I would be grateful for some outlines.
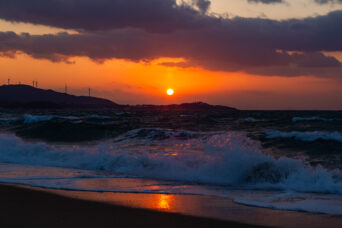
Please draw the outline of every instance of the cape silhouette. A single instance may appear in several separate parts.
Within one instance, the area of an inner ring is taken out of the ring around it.
[[[0,87],[0,107],[7,108],[30,108],[28,109],[37,108],[97,108],[110,108],[130,110],[143,111],[185,111],[236,111],[237,109],[225,106],[215,105],[211,105],[201,102],[166,105],[121,105],[107,99],[88,96],[77,96],[58,92],[51,90],[46,90],[37,88],[27,85],[4,85]]]
[[[4,85],[0,87],[0,106],[10,108],[20,107],[35,108],[116,108],[121,106],[109,100],[100,98],[85,96],[76,96],[64,93],[57,92],[52,90],[47,90],[41,89],[26,85]]]

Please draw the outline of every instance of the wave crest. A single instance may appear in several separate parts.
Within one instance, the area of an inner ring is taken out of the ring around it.
[[[314,117],[294,117],[292,118],[292,122],[307,121],[333,121],[333,119],[324,118],[320,117],[312,116]]]
[[[172,138],[165,140],[149,141],[138,137],[131,141],[104,142],[96,146],[89,147],[69,146],[53,146],[42,143],[27,143],[14,136],[8,135],[0,135],[0,146],[2,150],[0,154],[0,162],[32,165],[62,167],[89,170],[103,170],[137,177],[214,185],[219,185],[260,189],[278,189],[308,192],[337,193],[342,195],[342,185],[340,171],[330,172],[321,167],[314,168],[301,161],[287,158],[276,159],[261,152],[259,143],[248,138],[244,134],[237,132],[228,132],[224,133],[209,134],[204,137],[186,139]],[[165,134],[170,134],[171,130],[166,130]],[[163,130],[155,129],[156,133]],[[171,134],[178,134],[176,130]]]
[[[308,141],[310,142],[315,141],[320,139],[325,140],[333,141],[342,142],[342,133],[338,132],[323,132],[319,131],[307,132],[300,132],[296,131],[288,132],[283,132],[275,130],[269,130],[264,132],[266,135],[266,137],[271,139],[276,138],[293,138],[297,140],[304,141]]]

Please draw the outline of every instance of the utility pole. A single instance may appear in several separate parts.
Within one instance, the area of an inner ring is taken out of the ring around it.
[[[36,81],[36,88],[38,88],[38,81]]]
[[[91,91],[90,87],[88,91],[89,97],[91,96]]]
[[[35,87],[35,81],[32,81],[32,86]]]
[[[10,85],[10,79],[8,79],[8,85]]]

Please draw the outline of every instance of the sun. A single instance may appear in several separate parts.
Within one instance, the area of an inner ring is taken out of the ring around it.
[[[174,94],[174,90],[173,89],[169,89],[166,91],[167,95],[172,96]]]
[[[166,91],[167,95],[172,96],[174,94],[174,90],[170,88]]]

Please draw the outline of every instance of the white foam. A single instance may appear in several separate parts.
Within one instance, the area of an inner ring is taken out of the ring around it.
[[[15,122],[20,121],[20,119],[16,117],[3,117],[1,118],[0,119],[0,125],[5,126],[12,124]]]
[[[300,132],[296,131],[288,132],[283,132],[275,130],[268,130],[263,133],[265,133],[267,138],[293,138],[297,140],[304,141],[315,141],[319,139],[326,140],[342,142],[342,133],[338,132],[323,132],[319,131],[307,132]]]
[[[115,112],[114,114],[117,116],[121,116],[127,114],[126,112]]]
[[[110,119],[110,117],[108,116],[94,115],[90,115],[82,117],[72,116],[64,116],[44,115],[36,115],[26,114],[20,117],[16,117],[0,118],[0,123],[4,125],[5,124],[10,124],[14,122],[15,121],[23,121],[24,124],[32,124],[49,121],[54,120],[52,121],[64,120],[69,121],[67,120],[77,123],[83,119],[90,120],[103,120]]]
[[[279,210],[286,210],[307,212],[314,213],[319,213],[335,215],[342,215],[342,197],[339,195],[327,195],[307,194],[291,192],[281,194],[277,195],[272,195],[268,197],[262,198],[253,199],[243,198],[234,199],[234,202],[245,205],[250,206],[254,206],[258,207],[269,208]]]
[[[146,140],[150,141],[151,140],[157,140],[173,138],[181,138],[186,139],[213,134],[211,133],[203,133],[190,131],[182,130],[160,129],[162,128],[140,128],[138,129],[132,130],[120,136],[117,140],[130,140],[135,139]],[[220,132],[218,132],[213,133],[216,134]]]
[[[244,121],[247,122],[254,122],[258,121],[258,120],[252,117],[247,117],[249,118],[245,118]]]
[[[307,121],[333,121],[333,119],[324,118],[320,117],[312,116],[314,117],[294,117],[292,118],[292,122]]]
[[[55,116],[45,116],[43,115],[39,116],[27,114],[26,113],[23,117],[23,122],[26,124],[30,124],[37,123],[41,122],[48,121],[52,120],[54,117]]]
[[[282,158],[277,160],[267,155],[261,153],[258,143],[247,138],[244,134],[237,132],[228,132],[183,140],[175,139],[142,141],[138,138],[127,141],[111,142],[106,142],[90,147],[68,146],[53,146],[42,143],[27,143],[12,135],[0,135],[0,162],[9,163],[45,166],[73,168],[86,170],[107,171],[138,177],[192,183],[232,186],[242,186],[255,189],[279,189],[306,192],[317,192],[342,194],[342,184],[335,176],[339,175],[339,171],[332,173],[322,168],[314,168],[306,165],[302,162],[294,159]]]

